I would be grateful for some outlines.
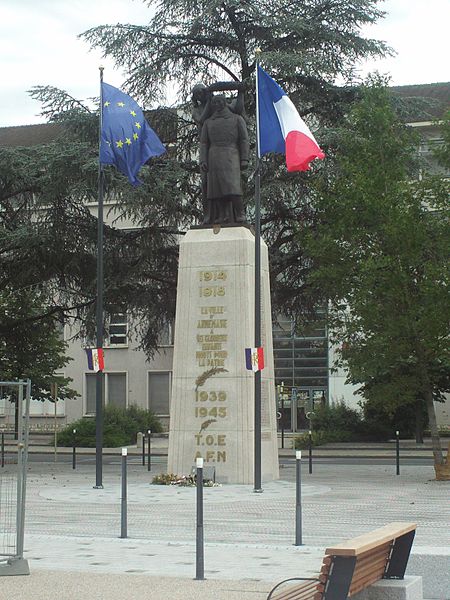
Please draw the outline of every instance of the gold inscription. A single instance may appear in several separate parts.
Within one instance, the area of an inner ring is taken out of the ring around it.
[[[220,280],[225,281],[227,278],[227,271],[223,270],[215,270],[213,271],[200,271],[199,273],[199,277],[200,281],[215,281]]]
[[[222,286],[209,286],[207,287],[201,286],[200,285],[199,290],[200,297],[220,297],[225,296],[225,288]]]
[[[214,298],[222,298],[226,296],[227,271],[219,269],[198,271],[199,291],[200,298],[205,299],[203,306],[199,306],[199,311],[197,315],[196,352],[195,358],[198,366],[204,369],[209,369],[213,367],[225,367],[228,356],[228,334],[225,332],[228,328],[227,309],[225,305],[217,305],[221,300],[214,301]],[[227,439],[225,433],[213,433],[218,423],[222,423],[228,418],[227,393],[223,391],[203,391],[196,391],[194,411],[195,418],[199,420],[199,433],[194,435],[197,450],[195,458],[202,457],[206,463],[223,463],[227,461],[226,443]],[[214,303],[213,307],[204,304],[208,301]]]
[[[225,310],[225,306],[212,306],[210,307],[206,306],[201,306],[200,309],[201,314],[209,315],[220,314],[224,314]]]
[[[223,462],[225,463],[227,461],[226,454],[225,450],[219,451],[207,450],[204,457],[200,451],[197,451],[194,457],[194,461],[198,458],[203,458],[206,463]]]
[[[205,328],[209,329],[220,328],[227,328],[227,319],[202,319],[198,320],[197,328]]]

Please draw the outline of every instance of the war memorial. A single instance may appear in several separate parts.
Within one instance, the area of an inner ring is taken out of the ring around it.
[[[255,235],[246,220],[242,199],[241,172],[247,170],[249,147],[241,89],[236,100],[230,103],[222,94],[213,96],[210,90],[196,87],[193,96],[204,95],[194,107],[193,116],[199,127],[204,224],[189,230],[180,243],[169,442],[168,471],[175,473],[189,473],[198,457],[203,458],[205,467],[213,467],[216,479],[221,482],[248,484],[254,482],[254,439],[255,431],[254,372],[245,368],[245,348],[253,347],[255,322]],[[278,479],[278,460],[269,273],[267,245],[261,240],[261,304],[258,308],[261,316],[261,338],[264,351],[264,366],[261,383],[261,431],[262,479],[268,481]],[[218,84],[214,88],[229,88],[231,84]]]

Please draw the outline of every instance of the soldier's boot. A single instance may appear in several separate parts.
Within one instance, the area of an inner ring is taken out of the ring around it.
[[[245,212],[243,203],[242,196],[237,196],[237,195],[232,197],[232,202],[234,217],[236,223],[245,223],[246,221]]]

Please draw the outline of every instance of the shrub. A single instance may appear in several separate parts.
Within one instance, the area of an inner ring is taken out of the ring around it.
[[[312,445],[317,446],[329,443],[347,442],[354,440],[354,433],[347,431],[334,431],[312,430]],[[296,449],[307,449],[309,446],[309,433],[304,433],[295,437],[294,444]]]
[[[373,431],[376,436],[378,432],[389,432],[388,437],[393,437],[397,429],[400,433],[400,437],[404,439],[414,437],[416,433],[416,423],[418,408],[416,404],[405,404],[399,407],[392,413],[387,410],[385,405],[381,403],[368,400],[361,404],[363,412],[363,418],[367,425],[368,430]],[[424,403],[419,409],[420,420],[424,428],[428,423],[428,417]]]
[[[346,406],[343,402],[338,403],[327,406],[320,406],[314,409],[315,414],[312,420],[313,429],[328,431],[335,431],[339,430],[343,431],[356,432],[359,430],[362,418],[359,412]]]
[[[442,427],[438,427],[438,432],[440,437],[446,438],[450,438],[450,427],[448,426],[440,426]],[[430,430],[425,430],[423,434],[427,437],[431,437],[431,433]]]
[[[137,407],[132,405],[126,409],[110,406],[105,407],[103,413],[103,447],[116,447],[135,444],[138,432],[145,432],[150,429],[154,433],[163,431],[160,423],[152,412]],[[95,447],[95,443],[96,427],[95,418],[85,417],[71,424],[58,434],[58,444],[61,446],[71,446],[75,440],[76,445],[82,447]],[[73,434],[73,429],[76,429],[76,435]]]
[[[359,411],[347,407],[343,402],[329,406],[321,406],[314,409],[314,416],[311,421],[312,425],[312,445],[316,446],[328,443],[380,441],[389,439],[394,434],[390,427],[374,420],[365,420]],[[302,449],[308,448],[309,442],[309,436],[307,432],[296,437],[294,441],[295,448]]]

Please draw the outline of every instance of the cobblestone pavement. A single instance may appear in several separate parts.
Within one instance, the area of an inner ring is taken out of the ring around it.
[[[344,538],[355,536],[395,520],[413,521],[419,524],[414,546],[437,546],[450,547],[450,528],[442,525],[450,522],[449,483],[434,481],[432,467],[403,467],[400,477],[389,466],[346,466],[336,465],[318,465],[311,476],[303,467],[302,489],[303,540],[306,545],[327,546]],[[95,474],[92,467],[84,467],[73,472],[69,465],[31,464],[28,481],[27,533],[44,533],[83,536],[99,535],[115,537],[120,529],[120,461],[104,470],[104,490],[93,489]],[[254,494],[251,486],[229,485],[204,489],[205,541],[217,543],[257,543],[281,545],[292,542],[295,519],[295,467],[282,468],[280,481],[264,484],[263,494]],[[128,469],[128,531],[130,537],[158,541],[195,542],[196,489],[150,485],[154,473],[148,473],[146,468],[135,464]],[[158,472],[165,470],[164,465],[159,465]]]
[[[303,546],[294,547],[295,507],[295,467],[282,467],[280,481],[263,484],[263,494],[254,494],[251,486],[227,485],[204,489],[205,578],[219,582],[213,592],[211,587],[197,588],[204,582],[191,582],[195,575],[195,529],[196,489],[150,485],[153,475],[166,470],[162,461],[150,473],[136,459],[131,461],[128,470],[128,539],[120,539],[120,457],[116,462],[104,466],[103,476],[104,489],[94,489],[95,471],[92,465],[79,465],[75,472],[70,464],[30,463],[28,476],[25,553],[32,571],[39,573],[44,587],[44,571],[60,571],[68,581],[73,581],[73,572],[83,573],[83,577],[100,577],[104,574],[121,574],[133,578],[126,595],[118,594],[125,584],[121,581],[114,587],[110,578],[102,595],[91,595],[91,599],[102,598],[129,600],[145,597],[137,594],[146,576],[149,585],[158,587],[162,577],[183,578],[187,585],[173,579],[176,592],[169,586],[148,596],[155,600],[168,597],[206,599],[265,598],[272,583],[289,576],[311,576],[318,572],[325,547],[394,521],[413,521],[419,523],[413,552],[421,554],[410,574],[430,576],[429,583],[424,578],[426,597],[441,600],[449,598],[446,581],[440,581],[436,592],[433,565],[442,574],[442,564],[450,564],[450,523],[449,483],[435,481],[432,466],[403,466],[400,477],[395,475],[395,466],[315,464],[313,475],[308,474],[307,463],[302,466]],[[41,596],[24,591],[21,595],[8,594],[8,600],[41,600]],[[42,595],[42,600],[84,598],[68,593],[51,596]],[[56,575],[47,575],[53,581]]]

